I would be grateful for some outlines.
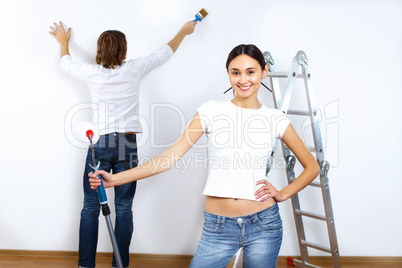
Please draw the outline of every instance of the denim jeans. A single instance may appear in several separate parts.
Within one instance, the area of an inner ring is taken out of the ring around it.
[[[277,203],[275,205],[259,212],[247,216],[233,217],[228,217],[220,216],[204,212],[205,221],[202,232],[201,238],[190,266],[192,268],[208,268],[212,267],[217,268],[225,268],[239,248],[243,246],[243,268],[269,268],[276,267],[276,264],[282,240],[282,222],[279,213],[279,209]]]
[[[96,190],[91,190],[88,178],[88,173],[93,171],[89,164],[93,165],[92,158],[92,152],[90,148],[88,150],[83,178],[84,198],[83,208],[81,212],[81,216],[79,234],[79,265],[83,267],[95,267],[95,259],[98,236],[98,229],[100,210],[100,206]],[[136,137],[135,134],[117,133],[111,133],[106,135],[101,135],[98,141],[94,146],[96,164],[100,161],[100,169],[110,172],[117,173],[138,166]],[[129,248],[133,231],[133,225],[132,204],[136,188],[136,182],[133,182],[119,186],[114,187],[115,199],[115,207],[116,219],[114,227],[116,238],[124,267],[129,265]],[[114,255],[112,265],[117,266]]]

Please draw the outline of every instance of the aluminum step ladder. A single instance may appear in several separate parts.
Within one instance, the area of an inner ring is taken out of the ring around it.
[[[306,55],[303,51],[299,51],[294,58],[289,72],[276,72],[274,61],[269,52],[264,52],[264,58],[269,67],[268,76],[271,84],[275,108],[279,109],[287,114],[296,116],[309,117],[311,125],[314,143],[314,147],[309,149],[315,156],[321,168],[319,176],[319,182],[314,181],[308,186],[321,188],[325,213],[325,215],[321,215],[314,213],[302,210],[300,206],[299,194],[294,195],[291,199],[301,256],[301,260],[293,259],[293,264],[300,267],[320,267],[310,263],[308,252],[308,248],[326,252],[332,255],[332,261],[335,268],[341,267],[340,258],[337,240],[328,180],[329,163],[325,159],[316,103],[315,101],[308,59]],[[307,241],[303,221],[303,217],[307,217],[313,219],[326,222],[329,239],[329,246],[323,246]],[[295,89],[296,80],[300,78],[304,80],[305,93],[308,109],[307,111],[295,110],[289,109],[290,101]],[[286,171],[289,184],[296,179],[294,168],[296,163],[296,158],[283,142],[281,142],[283,154],[287,165]],[[282,102],[279,79],[286,78],[287,82],[285,95]],[[276,146],[274,146],[273,152],[267,166],[267,174],[272,164]],[[300,67],[302,72],[299,72]]]

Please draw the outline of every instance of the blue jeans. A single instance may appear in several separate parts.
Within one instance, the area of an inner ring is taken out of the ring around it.
[[[100,209],[100,205],[96,191],[91,189],[88,179],[88,173],[93,171],[89,164],[93,165],[92,158],[92,152],[89,147],[87,155],[83,179],[84,197],[83,208],[81,212],[81,216],[79,234],[79,265],[85,267],[95,267],[95,259],[98,236],[98,228]],[[98,141],[94,146],[96,163],[100,162],[100,169],[110,172],[117,173],[138,166],[136,137],[135,134],[117,133],[111,133],[106,135],[101,135]],[[114,228],[117,242],[124,267],[129,266],[129,248],[133,231],[133,225],[132,204],[136,188],[136,182],[132,182],[120,186],[114,187],[115,195],[115,205],[116,219]],[[112,265],[117,266],[114,255]]]
[[[205,221],[202,232],[202,235],[190,266],[192,268],[208,268],[212,267],[217,268],[225,268],[239,248],[243,246],[243,268],[275,268],[282,240],[282,222],[279,213],[279,209],[277,203],[275,205],[259,212],[247,216],[233,217],[228,217],[220,216],[204,212]]]

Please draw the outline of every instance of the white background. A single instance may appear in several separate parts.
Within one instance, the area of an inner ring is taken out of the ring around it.
[[[273,55],[278,70],[288,71],[292,59],[299,49],[305,51],[310,62],[317,101],[321,110],[321,120],[327,158],[331,165],[329,178],[340,252],[344,256],[402,256],[402,214],[400,162],[402,114],[401,102],[402,42],[402,1],[354,0],[326,1],[266,0],[200,1],[177,0],[167,1],[145,0],[29,1],[17,0],[0,2],[1,61],[0,98],[1,140],[0,170],[0,249],[77,251],[79,218],[83,200],[82,179],[86,149],[74,140],[71,132],[79,122],[91,119],[90,96],[85,84],[61,74],[59,66],[59,43],[47,32],[54,21],[63,21],[67,27],[72,27],[70,51],[77,62],[94,62],[97,37],[107,29],[123,30],[128,40],[128,58],[147,55],[171,40],[183,24],[203,7],[209,12],[208,17],[197,25],[195,34],[187,37],[171,60],[144,77],[141,88],[141,115],[146,123],[140,141],[140,156],[144,158],[154,157],[165,149],[167,144],[175,140],[198,106],[209,100],[230,100],[231,94],[221,94],[230,87],[225,68],[226,57],[232,48],[241,43],[252,43]],[[206,178],[206,169],[200,164],[206,150],[193,147],[184,158],[191,167],[178,166],[163,174],[139,182],[133,208],[134,212],[135,232],[130,249],[132,253],[178,254],[193,254],[201,232],[204,198],[201,194]],[[299,255],[290,201],[280,204],[284,225],[284,239],[280,255]],[[307,236],[315,242],[326,243],[325,228],[314,222],[306,222]],[[104,221],[101,215],[98,252],[112,252]],[[278,165],[269,178],[279,189],[287,184],[283,167]],[[306,207],[318,207],[320,196],[311,190],[307,190],[300,195],[306,200]],[[259,99],[267,105],[272,105],[271,96],[262,86]],[[107,190],[109,200],[113,209],[113,190]],[[303,123],[294,122],[298,131],[304,130]]]

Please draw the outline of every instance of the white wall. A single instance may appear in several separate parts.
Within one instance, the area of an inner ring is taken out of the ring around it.
[[[86,86],[63,75],[58,68],[59,44],[48,32],[51,23],[61,20],[72,29],[71,54],[79,62],[94,62],[97,36],[106,29],[118,29],[126,33],[129,46],[128,57],[132,58],[152,52],[171,39],[183,24],[203,7],[210,15],[198,25],[195,33],[187,38],[171,60],[151,73],[143,80],[141,92],[141,114],[146,122],[151,122],[151,105],[165,105],[154,110],[154,125],[141,136],[140,154],[145,159],[164,151],[151,143],[162,145],[174,141],[184,124],[180,118],[190,119],[198,106],[208,100],[230,100],[231,94],[221,95],[229,86],[224,66],[227,55],[234,46],[241,43],[253,43],[274,56],[278,70],[287,71],[297,50],[304,50],[310,60],[317,101],[322,110],[322,126],[328,159],[332,165],[329,176],[340,251],[343,256],[401,256],[402,216],[400,209],[402,205],[400,167],[401,132],[402,32],[402,1],[317,1],[275,0],[191,1],[184,0],[164,1],[146,0],[30,1],[1,1],[0,8],[1,52],[0,109],[2,146],[0,156],[0,249],[49,250],[78,251],[78,225],[83,196],[81,186],[86,150],[70,139],[71,129],[83,120],[90,120],[92,111],[81,109],[91,100]],[[194,148],[183,159],[190,162],[190,168],[177,167],[161,175],[140,182],[134,204],[135,232],[131,248],[132,253],[193,254],[201,231],[203,202],[202,190],[207,172],[197,160],[205,150]],[[297,255],[298,247],[290,205],[289,201],[280,204],[285,230],[281,255]],[[102,217],[98,251],[111,252],[111,246]],[[306,229],[313,230],[310,239],[325,243],[324,232],[311,222]],[[284,170],[278,167],[273,173],[272,180],[279,188],[286,184]],[[302,194],[308,201],[306,206],[314,207],[319,198],[308,190]],[[271,95],[262,87],[260,94],[262,103],[271,104]],[[108,197],[112,204],[113,192],[108,189]]]

